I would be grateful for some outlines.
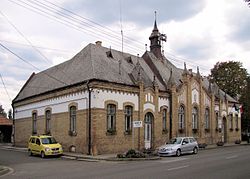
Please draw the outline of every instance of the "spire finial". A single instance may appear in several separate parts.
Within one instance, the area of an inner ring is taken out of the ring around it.
[[[184,64],[184,68],[182,76],[183,75],[184,76],[188,75],[188,72],[185,61]]]
[[[202,77],[201,76],[199,71],[199,67],[197,65],[197,75],[196,75],[198,79]]]
[[[157,22],[157,12],[155,10],[154,14],[155,12],[155,18],[154,27],[153,31],[158,31],[157,25],[156,20]]]

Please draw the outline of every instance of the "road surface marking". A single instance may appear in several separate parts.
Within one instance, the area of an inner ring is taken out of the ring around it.
[[[226,157],[226,159],[231,159],[239,157],[237,156],[239,155],[234,155],[232,156]]]
[[[160,163],[168,163],[181,161],[189,159],[187,158],[177,158],[179,159],[167,160],[160,161]]]
[[[182,166],[173,168],[169,168],[168,171],[176,170],[189,167],[189,165],[184,165],[186,166]]]

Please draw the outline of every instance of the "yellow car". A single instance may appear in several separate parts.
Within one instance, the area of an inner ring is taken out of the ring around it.
[[[38,135],[34,136],[31,136],[28,143],[28,152],[30,156],[34,154],[38,154],[39,155],[43,158],[47,156],[49,156],[62,155],[63,151],[61,144],[60,144],[56,141],[54,137],[46,135]]]

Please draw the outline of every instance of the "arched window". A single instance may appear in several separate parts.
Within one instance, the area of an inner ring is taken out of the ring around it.
[[[113,133],[116,129],[116,105],[112,104],[108,104],[107,107],[107,130],[108,132]]]
[[[210,121],[209,108],[206,108],[205,111],[205,129],[209,129],[210,127]]]
[[[32,134],[37,134],[37,114],[38,113],[34,112],[32,114]]]
[[[195,106],[192,110],[192,129],[198,129],[198,110]]]
[[[219,128],[219,113],[217,112],[215,113],[216,125],[216,130],[220,129]]]
[[[181,105],[179,108],[178,115],[178,129],[180,130],[184,129],[185,121],[185,115],[184,106]]]
[[[46,126],[45,130],[46,134],[50,134],[51,126],[51,111],[50,110],[46,110],[45,113]]]
[[[76,106],[71,106],[70,109],[70,130],[71,134],[77,133],[76,132],[76,116],[77,118],[76,113]]]
[[[236,114],[235,117],[235,125],[237,131],[239,129],[238,122],[238,114]]]
[[[127,133],[131,133],[132,131],[132,117],[133,107],[131,106],[125,106],[125,132]]]
[[[233,130],[233,114],[229,114],[229,129],[232,130]]]
[[[162,127],[163,131],[165,131],[167,130],[167,109],[163,109],[162,114],[162,121],[163,129]]]

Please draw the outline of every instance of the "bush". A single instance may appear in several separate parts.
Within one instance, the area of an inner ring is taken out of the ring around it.
[[[141,152],[137,151],[133,149],[130,149],[130,151],[129,149],[127,153],[126,151],[125,157],[128,158],[145,158],[145,154]]]
[[[224,144],[224,142],[220,141],[218,143],[217,141],[217,146],[223,146]]]
[[[241,140],[239,139],[235,141],[235,144],[240,144],[241,142]]]
[[[126,157],[125,154],[117,154],[117,158],[125,158]]]

